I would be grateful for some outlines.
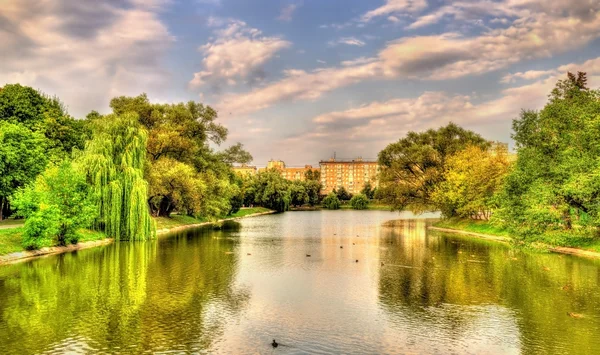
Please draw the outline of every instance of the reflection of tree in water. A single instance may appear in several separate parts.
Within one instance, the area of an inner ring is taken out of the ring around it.
[[[382,243],[389,246],[381,250],[381,260],[386,264],[380,269],[379,282],[379,296],[382,307],[389,315],[403,321],[448,325],[454,333],[465,331],[480,314],[471,311],[474,306],[498,305],[510,310],[518,327],[522,353],[590,353],[600,345],[600,340],[597,335],[600,328],[600,265],[593,261],[557,255],[521,253],[501,244],[427,232],[423,222],[411,222],[413,225],[395,225],[385,230]],[[580,320],[570,317],[569,312],[584,314]]]
[[[151,349],[197,351],[208,348],[221,334],[228,318],[237,314],[248,302],[249,292],[233,289],[238,256],[225,254],[236,242],[229,238],[221,238],[225,232],[205,230],[200,232],[144,243],[120,243],[108,247],[38,260],[32,263],[12,265],[0,271],[0,340],[0,352],[37,353],[47,349],[52,343],[55,350],[69,350],[64,348],[68,343],[84,343],[92,349],[108,351],[128,348],[140,351]]]

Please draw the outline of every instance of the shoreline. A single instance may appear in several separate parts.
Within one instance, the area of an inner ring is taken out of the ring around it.
[[[553,253],[573,255],[581,257],[584,257],[596,259],[600,259],[600,252],[597,252],[578,248],[557,246],[555,247],[549,245],[543,244],[544,248]],[[495,241],[508,244],[512,238],[506,237],[472,232],[456,229],[436,227],[434,226],[429,226],[428,229],[442,232],[453,233],[472,236],[483,239]]]
[[[104,238],[106,239],[82,242],[65,246],[44,247],[36,250],[16,252],[4,255],[0,255],[0,266],[21,262],[43,257],[71,252],[102,246],[109,245],[114,242],[114,238]],[[221,223],[227,221],[236,220],[264,215],[273,214],[277,211],[267,211],[238,217],[221,219],[213,222],[206,222],[194,224],[182,225],[171,228],[165,228],[156,231],[157,237],[173,232]]]

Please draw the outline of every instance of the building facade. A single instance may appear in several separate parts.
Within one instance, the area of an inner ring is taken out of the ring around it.
[[[237,174],[241,176],[253,176],[257,174],[257,168],[258,167],[254,166],[240,165],[242,166],[235,166],[233,167],[233,171]]]
[[[321,191],[322,194],[327,194],[343,186],[349,192],[353,194],[359,193],[368,181],[375,188],[378,184],[379,164],[375,161],[368,161],[361,158],[350,160],[337,160],[333,158],[327,161],[320,161],[320,173],[321,182],[323,187]]]

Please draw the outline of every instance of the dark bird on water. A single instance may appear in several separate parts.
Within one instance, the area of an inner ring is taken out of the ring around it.
[[[360,261],[357,259],[356,262],[357,263]]]
[[[310,254],[306,254],[306,257],[311,257],[311,255]]]
[[[273,348],[277,348],[279,345],[274,338],[273,341],[271,344]]]
[[[340,246],[340,249],[343,249],[343,246]]]

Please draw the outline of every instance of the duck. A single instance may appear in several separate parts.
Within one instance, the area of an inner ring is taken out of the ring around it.
[[[274,338],[271,344],[273,348],[277,348],[279,345]]]
[[[355,262],[358,263],[359,261],[357,258]]]
[[[306,254],[306,257],[311,257],[311,255],[310,254]]]
[[[343,249],[343,246],[340,246],[340,249]]]

